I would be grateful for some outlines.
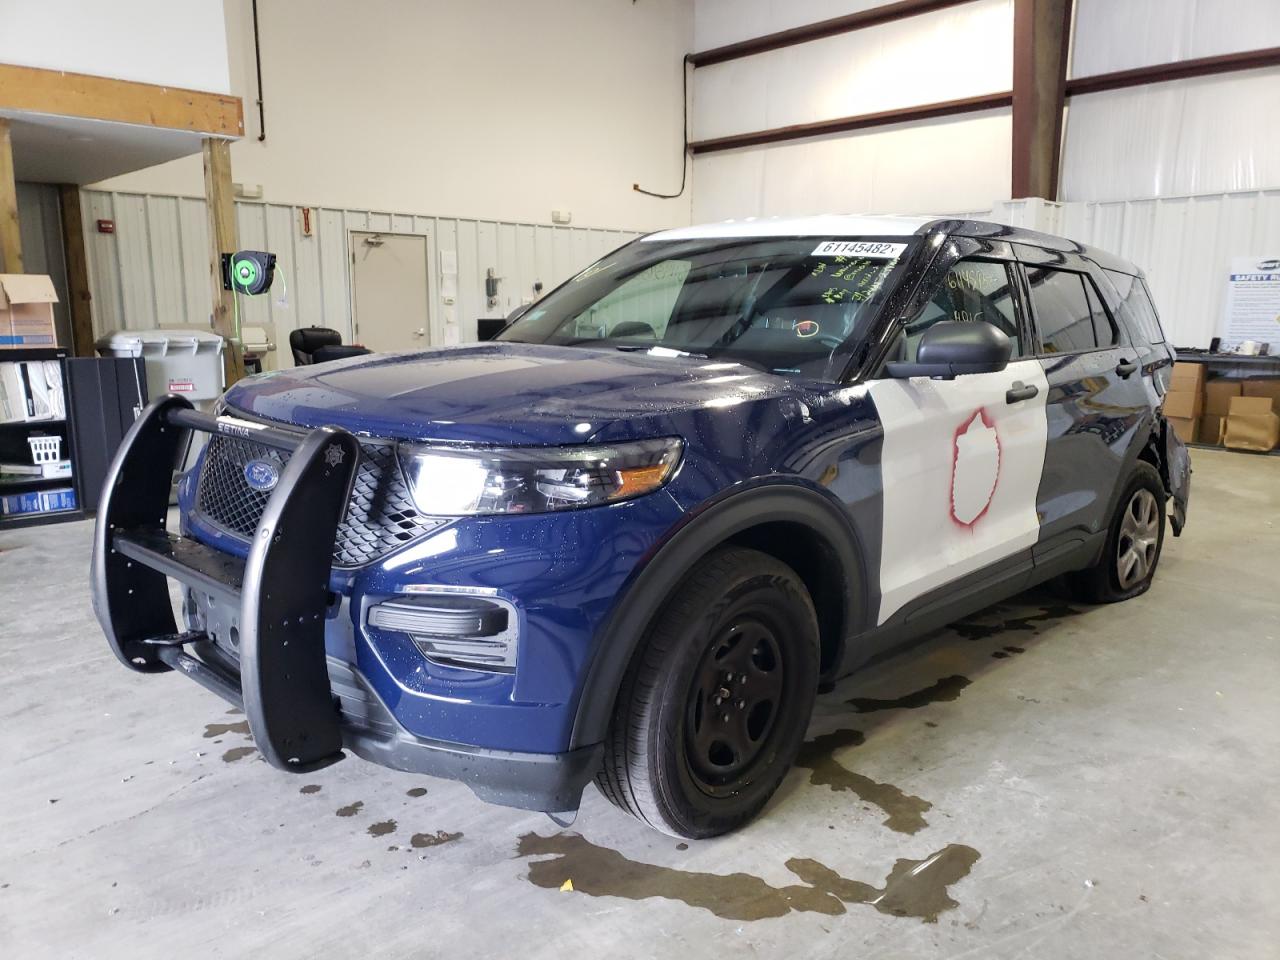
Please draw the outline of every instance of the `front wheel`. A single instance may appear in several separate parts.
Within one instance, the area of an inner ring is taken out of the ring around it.
[[[1164,538],[1166,493],[1160,476],[1150,464],[1139,461],[1123,491],[1111,522],[1102,556],[1093,567],[1068,575],[1066,581],[1070,592],[1081,600],[1094,603],[1118,602],[1144,593],[1149,587],[1159,560]]]
[[[795,759],[812,711],[819,673],[819,635],[810,594],[792,569],[768,555],[749,549],[723,548],[703,558],[657,616],[623,680],[597,784],[610,801],[660,831],[683,838],[705,838],[729,832],[752,819],[768,801]]]

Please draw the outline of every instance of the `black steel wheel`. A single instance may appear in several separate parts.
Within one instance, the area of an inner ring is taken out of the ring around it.
[[[752,819],[767,802],[794,760],[809,720],[817,687],[819,648],[817,623],[810,596],[794,571],[771,556],[752,550],[725,547],[703,559],[656,617],[624,680],[608,739],[604,765],[597,782],[610,801],[665,833],[686,838],[709,838],[732,830]]]

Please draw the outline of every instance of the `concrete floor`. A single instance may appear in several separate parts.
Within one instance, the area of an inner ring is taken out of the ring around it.
[[[147,677],[124,671],[107,652],[89,609],[86,575],[89,523],[0,533],[0,811],[0,956],[15,957],[298,956],[704,956],[734,949],[787,957],[1276,957],[1280,939],[1280,576],[1280,459],[1198,450],[1190,529],[1168,543],[1155,586],[1141,599],[1109,608],[1069,607],[1043,591],[990,610],[845,683],[821,700],[803,759],[760,820],[736,836],[685,846],[615,812],[592,788],[574,828],[560,832],[545,817],[483,805],[460,785],[395,773],[353,759],[302,778],[278,773],[259,760],[239,718],[216,698],[178,676]]]

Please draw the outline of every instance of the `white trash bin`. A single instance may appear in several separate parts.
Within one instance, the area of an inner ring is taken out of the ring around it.
[[[100,338],[95,345],[103,357],[143,358],[149,401],[169,393],[180,395],[191,401],[198,410],[208,413],[224,389],[223,353],[226,341],[219,335],[199,328],[173,328],[139,331],[117,331]],[[183,471],[193,465],[207,435],[192,430],[192,442],[182,466]]]

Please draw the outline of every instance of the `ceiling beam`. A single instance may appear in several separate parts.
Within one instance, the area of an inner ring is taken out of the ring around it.
[[[1072,9],[1072,0],[1014,0],[1014,52],[1012,114],[1012,198],[1039,197],[1055,201],[1057,195]]]
[[[231,95],[198,91],[74,73],[0,63],[0,111],[74,117],[196,132],[208,136],[237,139],[244,133],[242,100]]]
[[[967,3],[974,0],[898,0],[874,8],[736,42],[691,54],[688,61],[696,68],[707,66],[850,32]]]
[[[1005,91],[959,99],[827,120],[800,124],[692,142],[688,148],[696,155],[834,134],[902,123],[932,119],[1010,106],[1013,94]]]

